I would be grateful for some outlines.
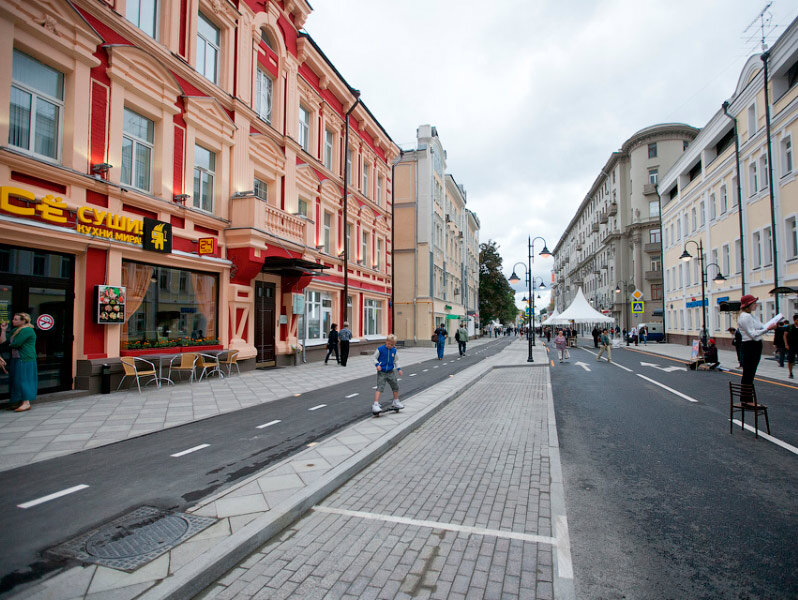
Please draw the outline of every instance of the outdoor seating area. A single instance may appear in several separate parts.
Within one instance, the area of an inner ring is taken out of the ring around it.
[[[137,389],[141,393],[142,387],[154,383],[159,387],[166,385],[175,385],[180,382],[198,383],[214,375],[218,378],[231,377],[234,370],[240,375],[238,360],[239,351],[226,349],[201,352],[191,352],[150,354],[145,358],[137,356],[125,356],[120,359],[123,369],[123,376],[115,391],[122,389],[125,381],[131,379],[135,380]],[[133,385],[129,381],[128,386]]]

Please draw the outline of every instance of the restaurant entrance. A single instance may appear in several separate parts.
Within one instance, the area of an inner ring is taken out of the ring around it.
[[[0,245],[0,321],[10,321],[15,312],[30,313],[37,337],[38,393],[44,393],[72,389],[72,364],[74,289],[74,256]],[[8,375],[0,372],[0,399],[7,399],[9,395]],[[1,352],[7,361],[10,355],[6,346]]]
[[[262,281],[255,281],[255,310],[254,329],[255,345],[257,352],[256,363],[260,365],[274,363],[275,359],[275,315],[276,301],[275,296],[276,284]]]

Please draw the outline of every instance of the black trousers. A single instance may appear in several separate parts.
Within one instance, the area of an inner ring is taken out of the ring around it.
[[[346,366],[349,354],[350,347],[350,343],[347,339],[345,342],[343,339],[340,343],[340,350],[341,354],[340,358],[340,362],[342,366]]]
[[[335,353],[336,361],[338,364],[340,362],[338,349],[338,345],[336,344],[334,345],[328,346],[328,351],[326,356],[324,362],[327,363],[330,356],[333,352]]]
[[[760,361],[763,347],[762,340],[758,341],[743,341],[741,346],[742,348],[742,374],[741,383],[753,386],[757,368]]]
[[[459,341],[458,344],[459,353],[461,356],[466,354],[466,343],[468,342],[463,341]]]

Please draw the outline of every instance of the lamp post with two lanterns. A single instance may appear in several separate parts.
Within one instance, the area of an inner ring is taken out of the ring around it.
[[[531,309],[528,316],[528,326],[531,331],[531,338],[528,333],[528,357],[527,362],[534,362],[533,353],[533,347],[535,344],[535,333],[533,317],[534,313],[534,297],[532,293],[532,286],[534,278],[532,275],[532,251],[534,242],[539,239],[545,244],[539,256],[547,258],[551,256],[544,238],[539,236],[532,239],[531,236],[528,240],[528,263],[525,265],[521,262],[516,263],[513,267],[513,271],[511,277],[507,280],[512,284],[517,284],[520,280],[515,271],[515,266],[520,265],[525,268],[526,277],[526,281],[528,288],[528,297],[531,303]],[[541,278],[541,288],[546,288]]]
[[[709,267],[714,266],[718,268],[718,274],[712,279],[716,283],[721,283],[727,279],[722,275],[720,267],[717,263],[711,263],[705,266],[705,258],[702,241],[696,242],[693,240],[689,240],[685,243],[683,252],[679,259],[688,263],[693,257],[687,250],[687,245],[691,243],[696,245],[698,252],[699,267],[701,272],[702,319],[702,331],[701,336],[702,344],[706,343],[707,334],[706,313],[707,302],[705,289],[707,274]]]

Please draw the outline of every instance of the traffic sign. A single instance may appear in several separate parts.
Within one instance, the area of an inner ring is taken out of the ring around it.
[[[643,300],[638,302],[632,302],[632,307],[631,309],[632,313],[636,313],[636,314],[645,312],[644,311],[644,304]]]
[[[635,290],[631,295],[632,299],[635,301],[639,301],[643,298],[643,294],[640,290],[636,289]]]

